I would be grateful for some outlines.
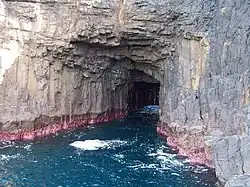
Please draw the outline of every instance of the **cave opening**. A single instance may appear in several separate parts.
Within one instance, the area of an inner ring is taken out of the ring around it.
[[[143,107],[151,105],[159,105],[159,100],[160,82],[153,77],[147,74],[142,71],[136,70],[131,70],[131,79],[129,87],[128,100],[128,111],[132,111],[143,108]]]

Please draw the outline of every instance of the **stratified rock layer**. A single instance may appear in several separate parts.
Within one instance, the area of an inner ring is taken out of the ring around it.
[[[197,161],[214,166],[219,179],[224,183],[234,175],[249,172],[248,141],[250,133],[249,129],[250,119],[249,115],[250,107],[249,55],[250,17],[249,2],[245,0],[222,0],[218,1],[204,0],[150,0],[146,1],[142,0],[57,0],[25,0],[21,1],[9,0],[0,0],[0,131],[5,137],[14,133],[34,132],[42,128],[46,128],[59,123],[71,123],[77,115],[79,120],[84,120],[86,115],[94,119],[98,116],[127,110],[132,82],[140,81],[160,84],[159,102],[160,106],[160,124],[157,130],[162,134],[168,136],[168,140],[178,147],[181,152],[193,157]]]

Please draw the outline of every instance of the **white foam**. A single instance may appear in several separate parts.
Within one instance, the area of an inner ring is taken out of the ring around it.
[[[80,141],[76,141],[70,144],[70,146],[71,146],[82,149],[87,150],[98,150],[98,149],[107,147],[109,145],[104,141],[102,141],[97,139],[95,140],[90,140]]]
[[[10,141],[4,141],[0,143],[0,149],[4,149],[9,147],[13,147],[14,145],[14,143]]]
[[[14,155],[9,155],[1,154],[0,157],[0,161],[4,161],[2,162],[7,161],[8,161],[12,159],[16,159],[21,157],[22,156],[18,153]]]
[[[124,157],[124,155],[122,154],[115,154],[114,156],[117,158],[123,159]]]
[[[176,173],[171,173],[172,176],[180,176],[180,174]]]
[[[139,164],[130,166],[127,166],[127,168],[132,168],[136,170],[139,169],[158,169],[159,168],[158,164],[150,164],[143,163]]]
[[[108,148],[107,149],[118,147],[126,144],[127,143],[126,141],[114,140],[103,140],[96,139],[92,140],[78,141],[76,141],[74,142],[69,145],[83,150],[95,150]]]
[[[31,151],[31,145],[25,145],[23,148],[28,151]]]
[[[165,147],[163,146],[159,148],[156,152],[157,153],[149,153],[148,156],[150,156],[154,157],[161,162],[163,168],[165,166],[163,165],[170,164],[174,166],[183,166],[184,164],[184,163],[176,158],[177,155],[175,154],[165,153],[164,150]]]
[[[190,160],[188,159],[182,160],[178,159],[177,154],[172,154],[164,152],[165,147],[163,145],[156,150],[156,152],[151,152],[147,155],[153,157],[159,161],[160,161],[161,168],[157,168],[160,170],[170,169],[174,167],[177,168],[181,168],[184,170],[188,171],[192,170],[195,173],[203,173],[208,171],[208,169],[203,167],[204,166],[192,166],[185,164],[190,162]],[[180,175],[177,173],[171,173],[171,175]],[[152,149],[151,151],[153,151]]]

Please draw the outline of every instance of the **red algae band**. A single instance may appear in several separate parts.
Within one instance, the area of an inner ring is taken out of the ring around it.
[[[125,117],[127,114],[127,112],[116,112],[112,114],[106,114],[100,115],[96,117],[91,117],[85,118],[78,120],[74,120],[71,122],[62,122],[62,121],[37,129],[36,129],[29,131],[22,131],[14,133],[12,133],[0,132],[0,141],[22,140],[33,140],[36,138],[41,138],[59,132],[59,131],[72,129],[86,125],[91,124],[106,122],[116,119],[120,119]]]
[[[211,160],[208,159],[206,154],[203,152],[195,153],[186,149],[185,149],[182,147],[180,142],[177,137],[172,136],[172,135],[165,130],[159,127],[157,127],[157,132],[161,135],[167,139],[167,142],[169,146],[174,148],[178,150],[178,154],[183,156],[187,156],[189,159],[191,164],[192,163],[196,163],[205,165],[211,168],[213,168],[213,166]]]

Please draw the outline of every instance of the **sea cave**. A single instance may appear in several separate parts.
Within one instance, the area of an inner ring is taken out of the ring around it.
[[[200,187],[204,186],[249,187],[250,122],[249,113],[250,109],[249,52],[250,41],[249,6],[246,1],[226,0],[222,1],[188,0],[177,1],[173,0],[84,0],[54,1],[36,0],[28,1],[0,0],[0,172],[0,186],[143,186]]]

